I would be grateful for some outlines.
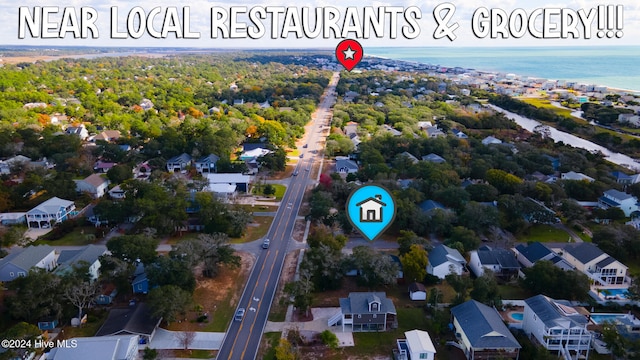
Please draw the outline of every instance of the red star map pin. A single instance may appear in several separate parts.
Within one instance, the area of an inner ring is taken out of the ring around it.
[[[336,48],[336,57],[339,63],[343,65],[347,71],[351,71],[361,60],[363,56],[363,49],[359,42],[355,40],[350,39],[346,39],[341,41]]]

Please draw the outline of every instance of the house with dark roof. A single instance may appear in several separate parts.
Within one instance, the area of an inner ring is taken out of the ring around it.
[[[89,136],[89,134],[84,124],[81,124],[77,126],[70,126],[65,129],[65,133],[68,135],[73,135],[77,136],[82,140],[86,140]]]
[[[426,200],[417,205],[423,212],[427,213],[431,212],[435,210],[441,210],[445,211],[448,210],[445,206],[438,202],[434,200]]]
[[[358,172],[359,168],[356,162],[352,160],[351,160],[347,157],[336,157],[335,162],[335,171],[339,173],[346,173],[346,174]]]
[[[524,267],[531,267],[538,261],[551,261],[556,266],[566,271],[575,269],[574,266],[569,263],[541,242],[534,242],[529,244],[520,244],[512,249],[518,262]]]
[[[468,135],[467,135],[463,132],[457,129],[452,129],[452,133],[455,134],[453,135],[460,139],[468,139]]]
[[[147,294],[150,289],[149,282],[145,269],[144,265],[140,262],[138,262],[135,270],[133,275],[134,277],[132,283],[132,289],[134,294]]]
[[[56,274],[61,275],[71,272],[74,266],[78,266],[85,264],[89,266],[88,271],[92,280],[97,280],[99,273],[100,264],[99,257],[107,253],[107,248],[103,245],[95,245],[91,244],[75,250],[61,250],[57,259],[58,267],[55,272]]]
[[[626,217],[630,217],[633,213],[639,210],[638,204],[638,200],[635,196],[613,189],[611,189],[604,192],[602,196],[598,200],[598,206],[603,209],[607,209],[613,207],[617,207],[621,209],[624,213]]]
[[[185,153],[180,154],[167,160],[166,167],[169,172],[181,171],[186,169],[190,165],[192,160],[191,156]]]
[[[505,249],[493,249],[490,247],[485,245],[476,250],[470,252],[469,269],[478,277],[484,275],[486,269],[491,270],[496,277],[506,279],[512,278],[518,275],[520,267],[513,253]]]
[[[565,300],[555,300],[543,295],[537,295],[525,300],[522,328],[527,335],[536,339],[538,343],[548,350],[564,354],[565,358],[576,359],[588,359],[591,344],[592,334],[587,328],[589,319]]]
[[[150,308],[144,303],[139,303],[125,308],[115,308],[111,309],[104,323],[95,335],[96,336],[134,335],[140,336],[142,342],[148,344],[153,338],[162,318],[157,318],[152,316]]]
[[[607,254],[600,249],[593,243],[584,242],[578,244],[566,246],[563,251],[562,256],[567,262],[574,266],[577,270],[582,272],[595,282],[595,286],[599,288],[614,288],[630,284],[630,279],[627,277],[628,267]]]
[[[453,273],[454,274],[460,275],[464,272],[466,261],[459,251],[442,244],[437,246],[431,251],[429,252],[428,257],[429,261],[426,269],[427,273],[436,276],[441,279],[443,279],[448,275]]]
[[[610,174],[614,177],[614,178],[618,184],[628,185],[630,184],[634,184],[640,181],[640,174],[629,175],[623,172],[619,171],[615,171]]]
[[[15,280],[17,277],[26,276],[31,269],[38,268],[51,271],[57,266],[55,253],[55,249],[48,245],[42,245],[38,246],[31,246],[24,248],[14,250],[8,255],[0,260],[0,281],[6,282]]]
[[[521,346],[510,331],[503,322],[502,318],[495,308],[490,307],[474,300],[469,301],[451,308],[452,322],[459,345],[468,360],[483,359],[518,359],[519,353]]]
[[[417,301],[422,300],[426,300],[426,296],[427,294],[425,286],[421,283],[417,282],[414,282],[409,285],[408,289],[411,300]]]
[[[216,162],[220,159],[217,155],[213,154],[209,154],[209,155],[198,158],[195,162],[196,171],[199,173],[211,173],[216,172]]]
[[[347,298],[340,298],[340,311],[329,319],[328,326],[341,325],[344,333],[346,325],[350,327],[352,331],[384,331],[397,328],[397,314],[396,309],[392,301],[386,297],[386,293],[382,292],[351,292]]]
[[[80,193],[87,193],[91,196],[96,199],[101,197],[107,192],[109,183],[108,179],[98,174],[93,174],[81,180],[75,180],[76,186],[76,191]]]
[[[433,163],[443,163],[447,161],[442,157],[434,153],[430,153],[430,154],[423,156],[422,155],[422,160],[425,161]]]

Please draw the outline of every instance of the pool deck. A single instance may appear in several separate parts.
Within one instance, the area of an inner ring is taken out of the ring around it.
[[[510,308],[509,308],[505,311],[499,311],[500,314],[504,321],[505,321],[509,324],[519,324],[523,322],[518,320],[517,320],[512,317],[511,314],[516,313],[517,313],[523,314],[524,310],[524,307],[512,307]]]

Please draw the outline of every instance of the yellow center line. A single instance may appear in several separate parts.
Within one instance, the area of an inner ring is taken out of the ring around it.
[[[244,359],[245,353],[248,346],[248,340],[251,336],[254,330],[255,320],[252,324],[250,329],[250,333],[242,352],[242,359]],[[296,184],[301,186],[295,186],[295,190],[294,188],[291,189],[294,197],[295,198],[299,197],[300,191],[305,188],[301,184]],[[277,261],[274,261],[273,261],[269,274],[268,279],[270,279],[273,273],[274,267]],[[285,239],[287,229],[284,227],[282,236],[284,241],[288,243],[291,239]],[[262,304],[262,300],[257,304],[256,315],[260,311]],[[263,290],[261,295],[261,299],[263,299],[267,289],[266,285]],[[275,260],[277,260],[278,254],[278,250],[276,253]],[[295,222],[295,218],[298,214],[294,214],[294,224]],[[293,206],[291,210],[293,213]],[[278,283],[275,287],[277,288]]]

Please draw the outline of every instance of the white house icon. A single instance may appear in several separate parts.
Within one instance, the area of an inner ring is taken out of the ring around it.
[[[375,195],[375,197],[371,197],[360,202],[355,205],[360,208],[360,222],[383,222],[383,209],[381,209],[387,205],[381,201],[382,195]]]

